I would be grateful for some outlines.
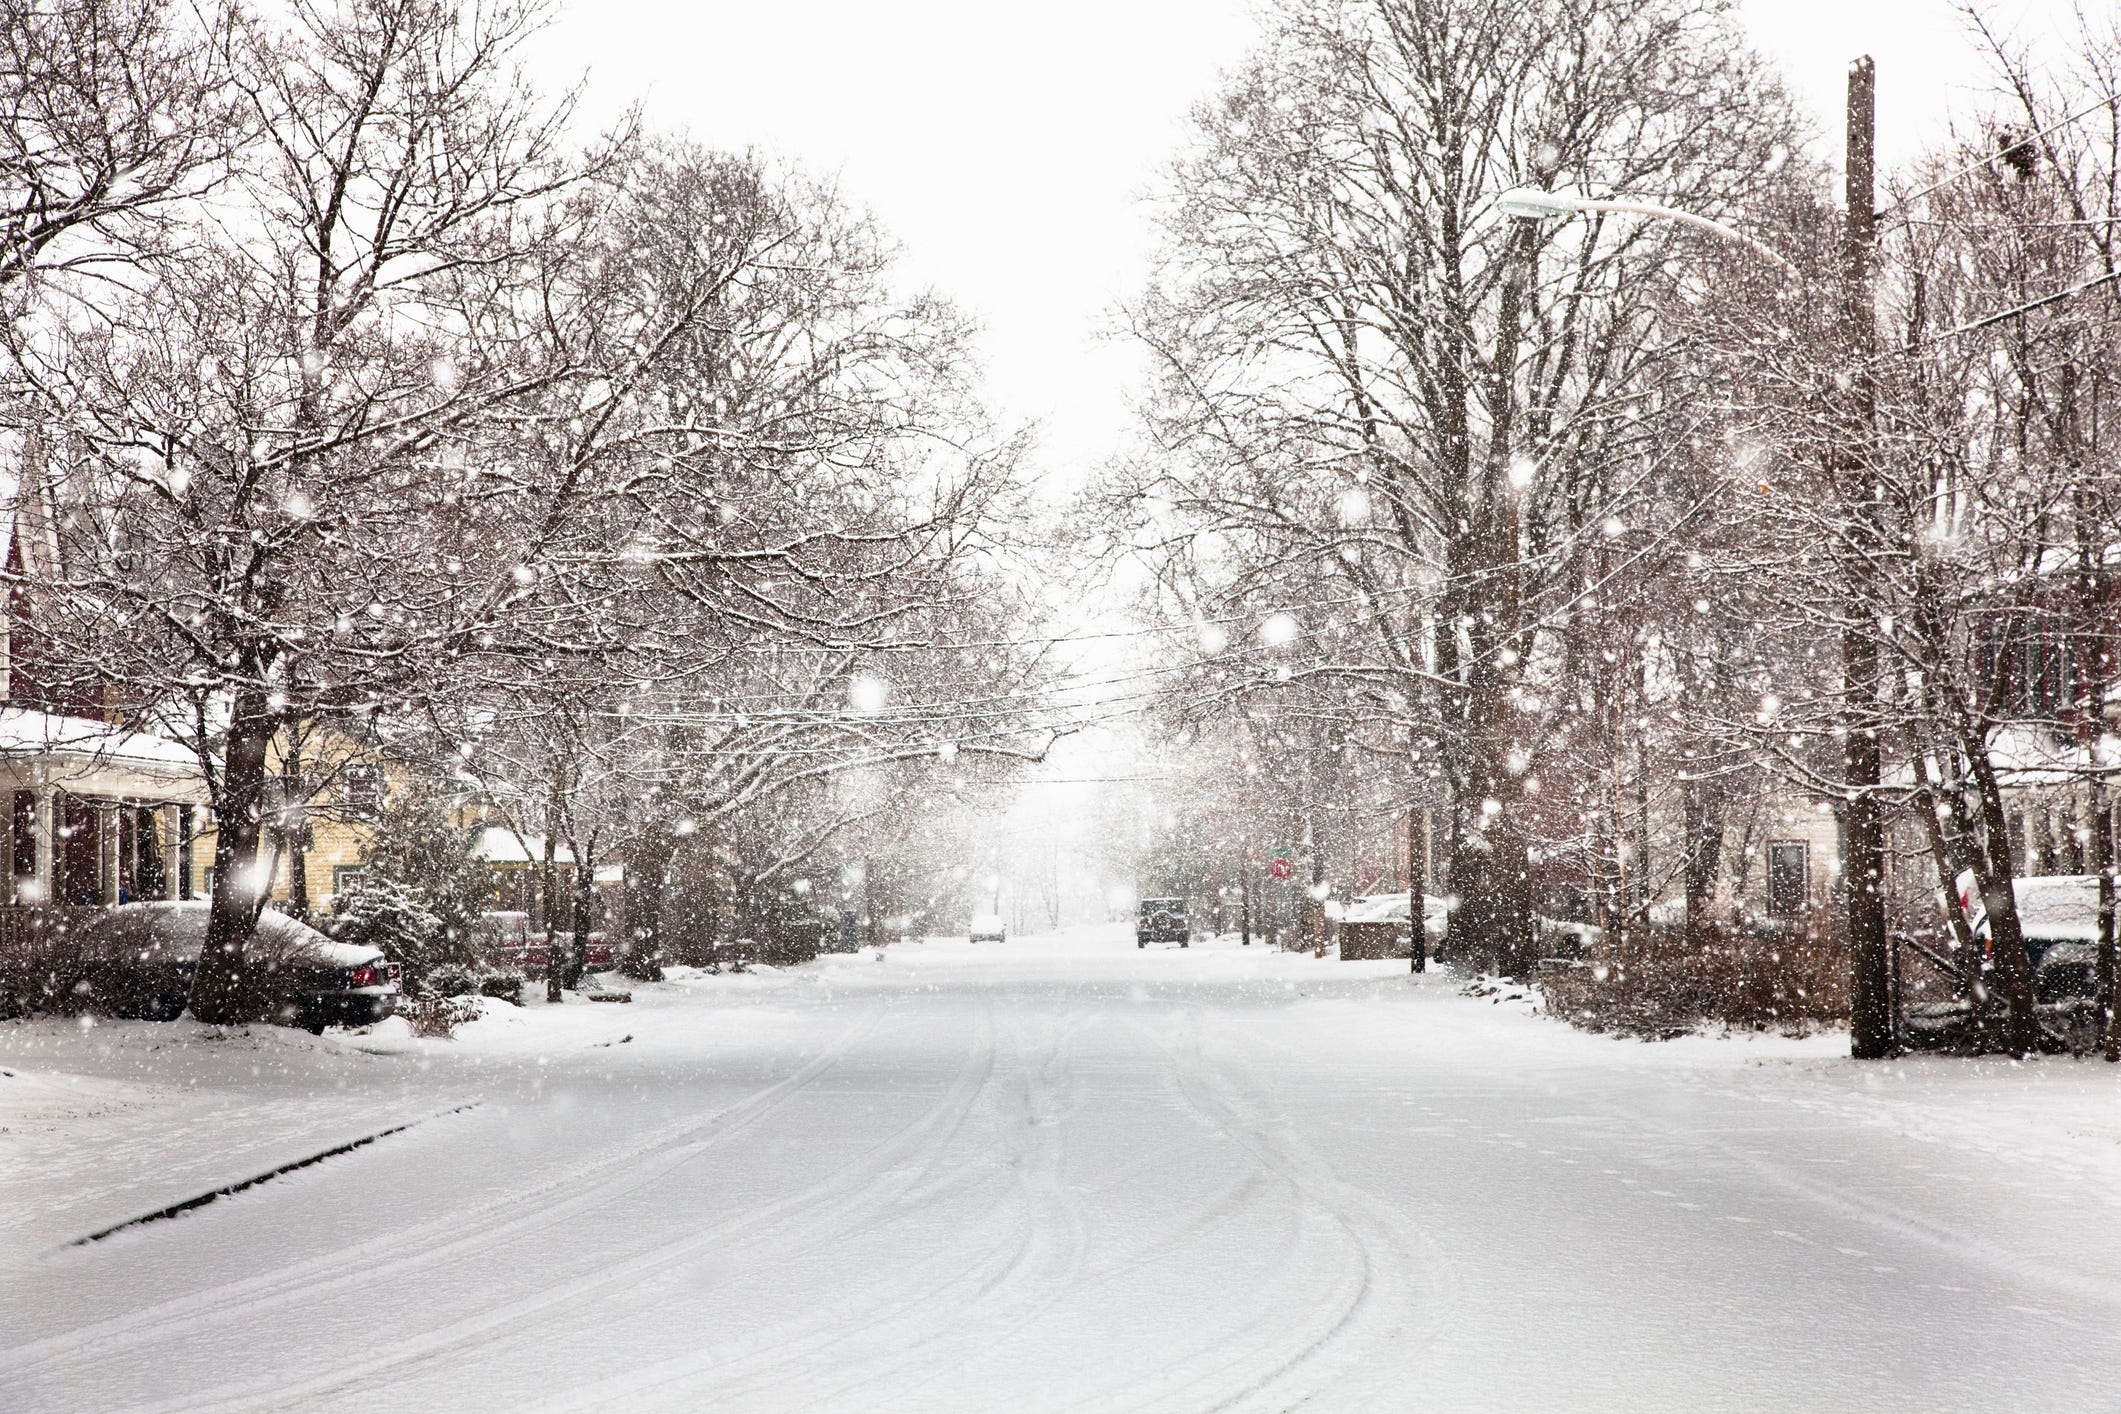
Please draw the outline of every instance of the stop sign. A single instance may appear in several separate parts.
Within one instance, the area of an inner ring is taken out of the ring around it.
[[[1287,881],[1293,877],[1293,863],[1288,857],[1278,856],[1271,859],[1268,864],[1268,871],[1271,878],[1277,881]]]

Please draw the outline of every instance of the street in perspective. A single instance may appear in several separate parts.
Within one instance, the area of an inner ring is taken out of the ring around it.
[[[2121,18],[2073,0],[1489,0],[1086,0],[1074,6],[237,0],[0,0],[0,1236],[0,1410],[14,1411],[1290,1411],[2121,1411]]]

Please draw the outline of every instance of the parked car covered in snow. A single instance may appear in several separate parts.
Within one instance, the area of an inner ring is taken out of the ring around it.
[[[1412,948],[1410,893],[1402,892],[1359,896],[1350,901],[1336,923],[1343,959],[1409,957]],[[1446,900],[1424,894],[1423,899],[1424,934],[1430,945],[1444,937],[1450,909]]]
[[[2095,995],[2098,941],[2098,877],[2094,875],[2050,875],[2015,879],[2012,889],[2026,948],[2032,962],[2036,997],[2044,1002]]]
[[[973,943],[988,941],[999,943],[1006,941],[1006,924],[998,914],[982,913],[972,917],[968,939]]]
[[[206,935],[211,904],[200,900],[134,904],[87,913],[72,921],[63,939],[53,939],[45,951],[53,966],[69,975],[53,978],[89,1007],[115,1015],[162,1021],[175,1020],[184,1010]],[[394,1014],[399,994],[398,969],[375,947],[337,942],[292,917],[269,909],[261,915],[244,953],[251,977],[265,1000],[267,1019],[320,1032],[329,1024],[367,1024]]]
[[[479,915],[474,936],[475,951],[480,962],[490,968],[518,970],[529,976],[543,977],[548,958],[544,931],[532,928],[529,913],[518,911],[489,911]],[[607,970],[616,965],[613,947],[606,933],[596,930],[587,939],[586,967],[596,971]],[[560,930],[554,935],[563,949],[571,944],[572,930]]]

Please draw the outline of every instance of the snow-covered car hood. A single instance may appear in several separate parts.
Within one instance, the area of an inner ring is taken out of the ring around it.
[[[2030,940],[2064,942],[2097,942],[2098,876],[2088,875],[2031,876],[2013,881],[2013,892],[2022,932]]]
[[[1342,921],[1361,923],[1405,923],[1410,921],[1410,895],[1405,892],[1360,896],[1350,902]],[[1441,925],[1449,916],[1449,904],[1444,898],[1425,894],[1423,898],[1424,923],[1431,928]]]

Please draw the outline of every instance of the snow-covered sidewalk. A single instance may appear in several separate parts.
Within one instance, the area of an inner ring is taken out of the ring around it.
[[[1127,1409],[1759,1409],[2105,1407],[2121,1340],[2121,1077],[2096,1062],[1850,1064],[1843,1038],[1694,1038],[1658,1046],[1585,1035],[1532,1015],[1522,999],[1465,997],[1451,975],[1219,946],[1142,952],[1117,930],[992,945],[937,941],[787,971],[641,987],[632,1006],[498,1007],[450,1041],[415,1041],[395,1022],[366,1035],[45,1022],[0,1025],[0,1379],[10,1409],[216,1408]],[[204,1207],[79,1247],[73,1238],[399,1125],[398,1132]]]

